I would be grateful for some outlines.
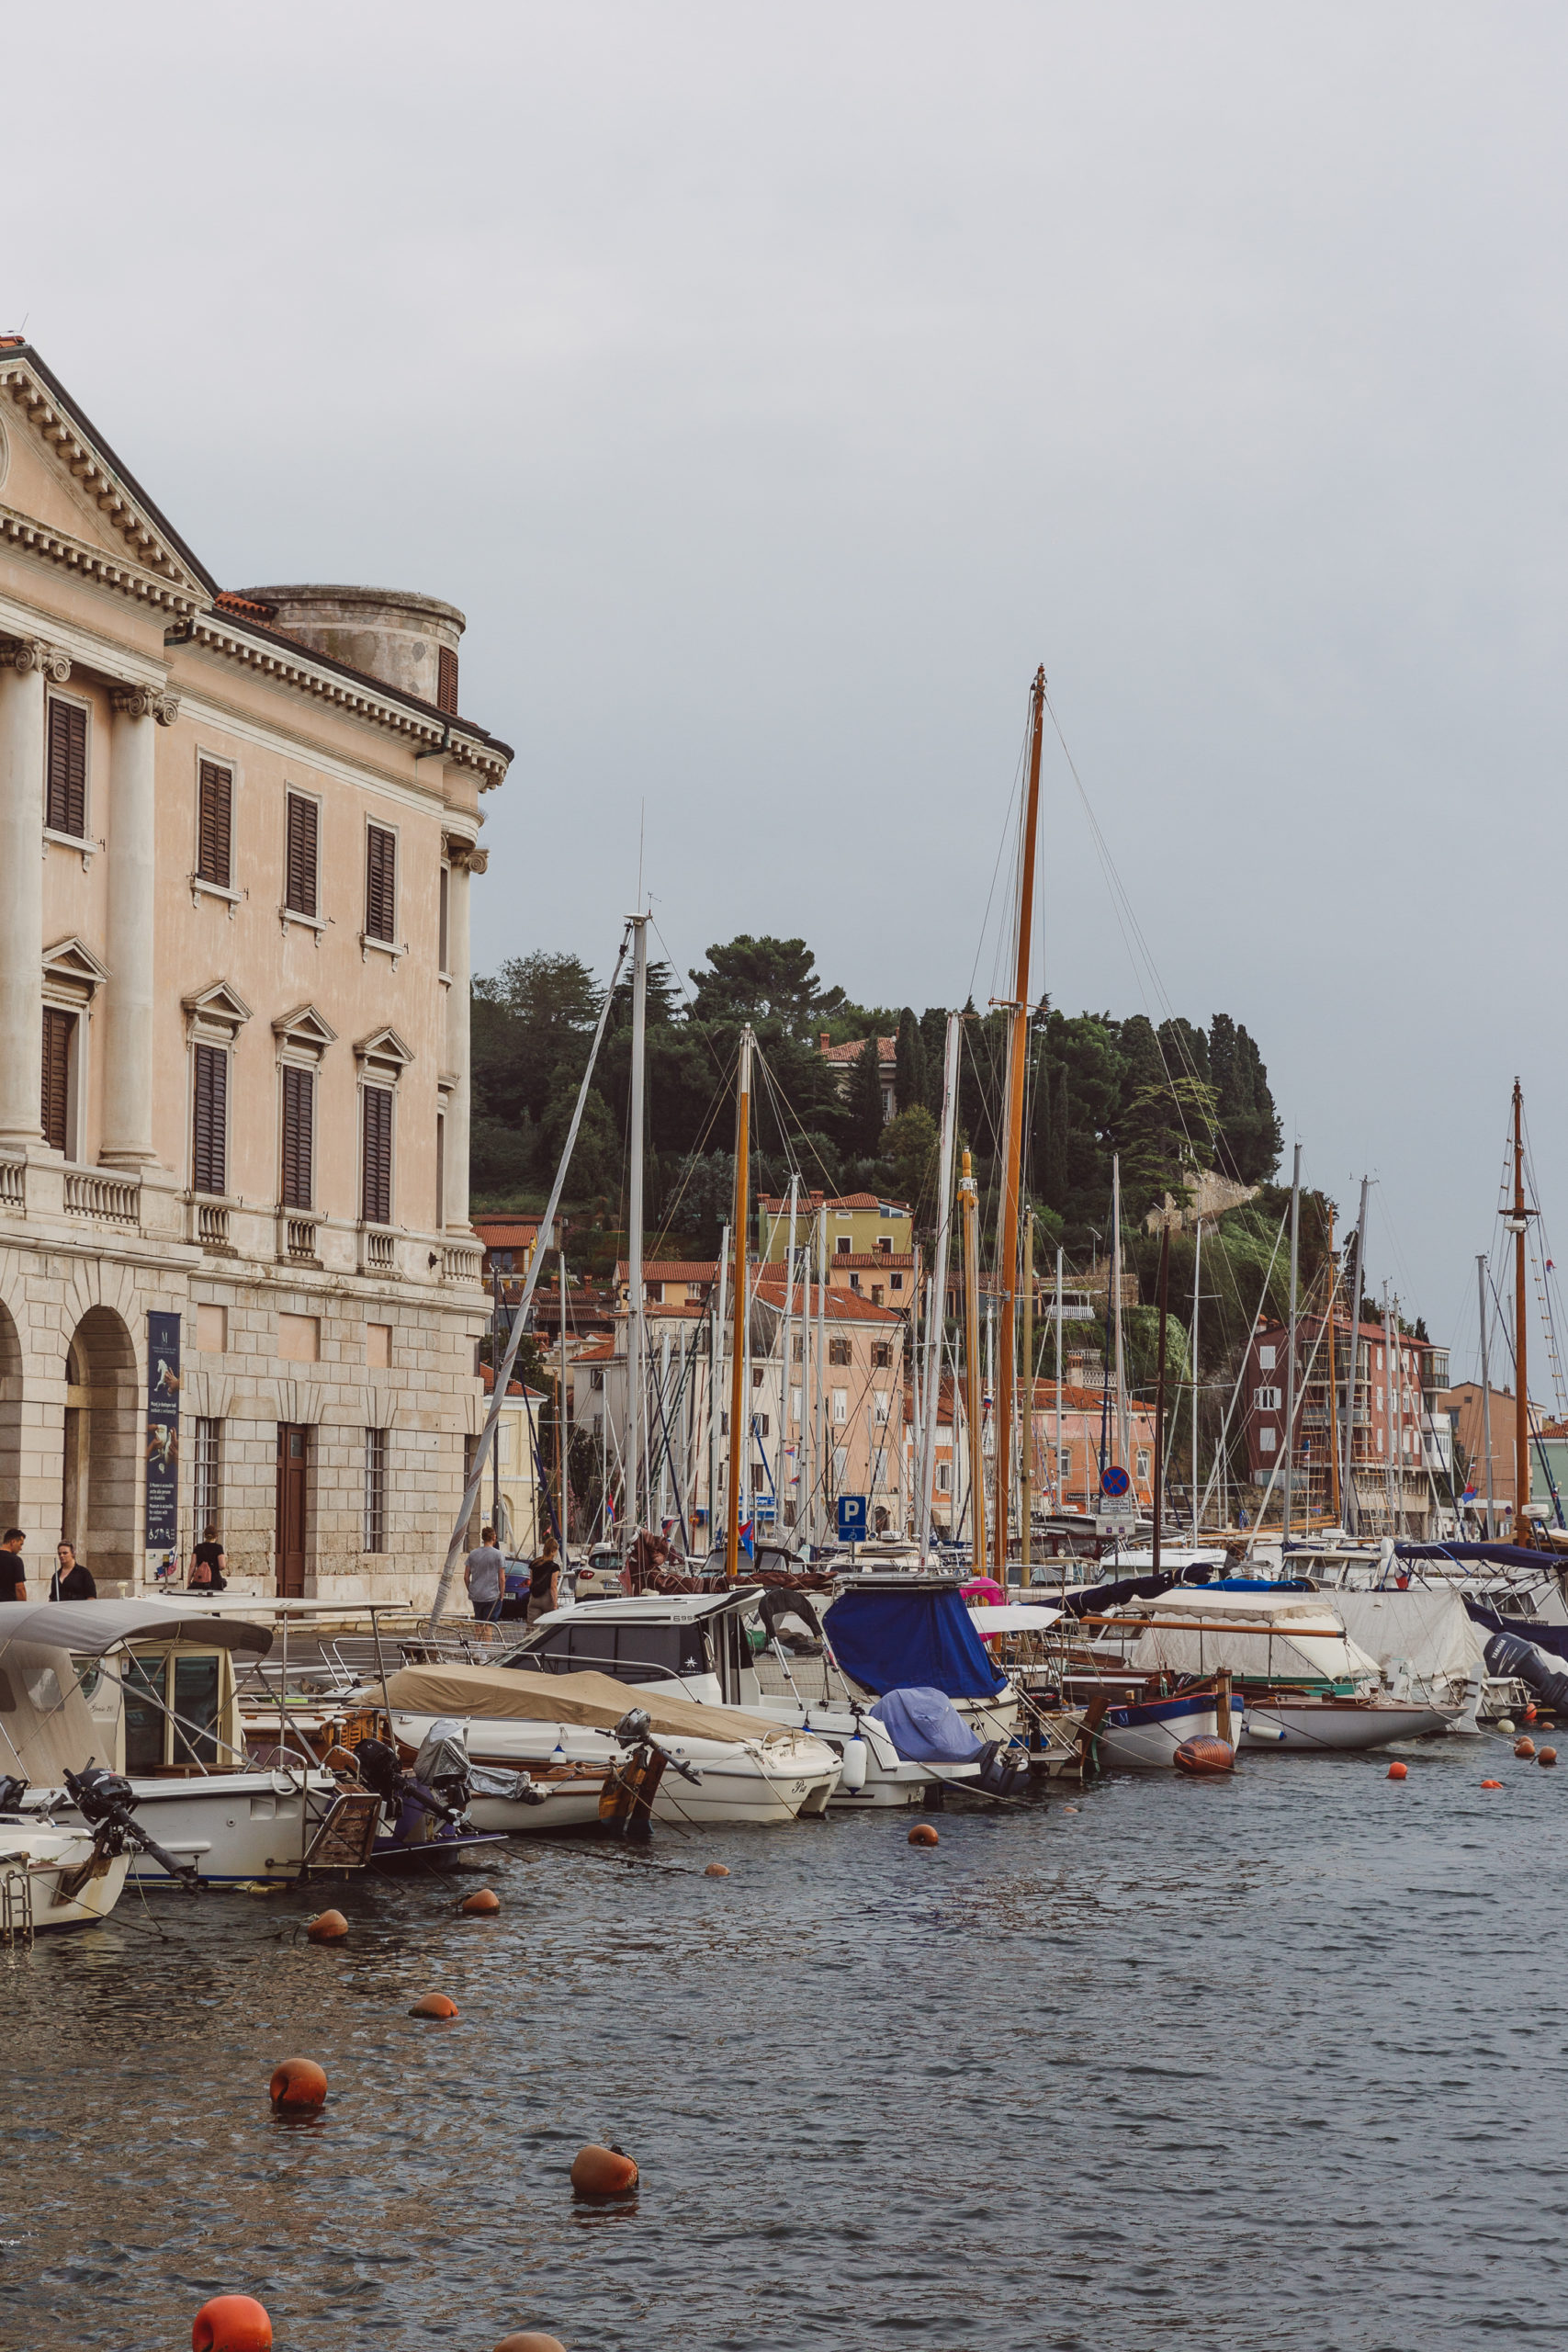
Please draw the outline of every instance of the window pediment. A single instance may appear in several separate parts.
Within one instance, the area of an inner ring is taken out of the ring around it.
[[[252,1018],[252,1009],[227,980],[220,979],[201,992],[185,997],[182,1001],[190,1027],[219,1035],[231,1042],[239,1028]]]
[[[337,1039],[337,1033],[313,1004],[306,1003],[274,1020],[272,1027],[281,1045],[312,1052],[319,1056]]]
[[[391,1026],[388,1025],[355,1042],[354,1050],[356,1059],[363,1065],[375,1066],[393,1074],[411,1065],[415,1057],[412,1051]]]
[[[110,978],[107,969],[79,937],[73,935],[58,942],[45,950],[42,961],[44,981],[61,992],[89,1001],[96,989]]]

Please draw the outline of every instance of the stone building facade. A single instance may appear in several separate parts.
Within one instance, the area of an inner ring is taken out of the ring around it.
[[[27,1530],[29,1589],[39,1590],[62,1530],[110,1592],[180,1575],[205,1519],[220,1525],[235,1589],[423,1600],[434,1589],[481,1410],[475,1354],[486,1308],[468,1210],[469,887],[484,867],[479,796],[503,781],[511,752],[458,709],[459,612],[433,599],[351,587],[221,591],[28,344],[0,336],[0,1511]]]

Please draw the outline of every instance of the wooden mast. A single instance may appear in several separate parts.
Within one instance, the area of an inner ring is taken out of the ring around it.
[[[732,1224],[735,1246],[726,1545],[726,1576],[730,1580],[738,1578],[744,1432],[745,1338],[749,1306],[748,1271],[750,1105],[752,1030],[746,1024],[740,1032]]]
[[[1516,1077],[1513,1091],[1514,1155],[1514,1205],[1510,1227],[1515,1238],[1516,1264],[1515,1269],[1516,1493],[1512,1541],[1527,1544],[1532,1540],[1527,1514],[1531,1491],[1528,1395],[1526,1250],[1529,1216],[1524,1195],[1522,1127],[1522,1089]]]
[[[1029,1586],[1032,1559],[1032,1522],[1033,1489],[1035,1377],[1034,1373],[1034,1281],[1033,1260],[1034,1215],[1032,1203],[1024,1204],[1022,1354],[1023,1369],[1023,1401],[1021,1431],[1021,1588]]]
[[[982,1411],[980,1384],[977,1241],[976,1224],[977,1199],[970,1151],[964,1151],[959,1193],[963,1229],[965,1349],[965,1408],[967,1419],[972,1524],[972,1564],[977,1575],[985,1564],[986,1510]]]
[[[1043,664],[1037,671],[1031,691],[1032,722],[1028,780],[1022,814],[1014,986],[1009,1029],[1007,1121],[1004,1135],[1002,1198],[996,1267],[1003,1318],[995,1424],[997,1478],[992,1551],[998,1581],[1005,1589],[1011,1495],[1015,1368],[1017,1352],[1017,1295],[1020,1200],[1028,1048],[1034,875],[1045,684]]]

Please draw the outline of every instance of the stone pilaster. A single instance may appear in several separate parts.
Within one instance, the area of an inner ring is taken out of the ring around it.
[[[448,842],[450,867],[447,956],[451,983],[447,992],[446,1068],[453,1082],[447,1098],[446,1128],[446,1223],[448,1230],[468,1233],[470,1093],[469,1045],[471,981],[469,892],[471,874],[485,871],[489,853],[466,841],[453,838]]]
[[[172,724],[177,714],[177,699],[155,688],[126,687],[113,695],[108,831],[107,984],[106,991],[102,1162],[114,1166],[142,1167],[156,1160],[152,1127],[155,765],[156,726]]]
[[[46,678],[62,683],[70,674],[70,659],[61,650],[37,639],[0,639],[0,1146],[37,1145],[40,1136],[42,1003],[42,874],[44,803]]]

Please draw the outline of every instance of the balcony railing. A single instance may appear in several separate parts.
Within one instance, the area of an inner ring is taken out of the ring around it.
[[[480,1281],[482,1263],[482,1250],[478,1246],[460,1243],[446,1244],[444,1249],[442,1278],[445,1282],[468,1285],[477,1285]]]
[[[137,1180],[67,1169],[64,1179],[64,1208],[69,1215],[134,1227],[140,1222],[140,1186]]]
[[[390,1273],[396,1272],[395,1244],[396,1237],[392,1230],[372,1227],[361,1227],[360,1266],[363,1273]]]
[[[0,1210],[15,1213],[24,1212],[26,1206],[25,1161],[0,1160]]]
[[[226,1205],[211,1201],[197,1201],[194,1205],[194,1238],[199,1247],[208,1250],[226,1251],[230,1249],[230,1212]]]
[[[280,1215],[278,1257],[280,1261],[315,1266],[320,1264],[318,1239],[321,1219],[310,1213],[286,1212]]]

